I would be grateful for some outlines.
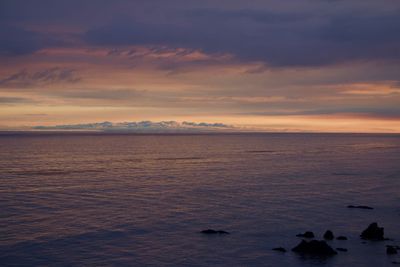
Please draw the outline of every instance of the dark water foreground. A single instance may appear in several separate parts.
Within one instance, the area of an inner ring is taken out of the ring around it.
[[[385,245],[394,244],[400,245],[400,135],[280,134],[176,135],[56,134],[3,134],[0,138],[0,266],[394,266],[391,261],[400,261],[400,255],[387,256]],[[301,241],[295,234],[311,230],[320,238],[328,228],[336,234],[348,236],[348,241],[333,240],[328,242],[333,248],[342,247],[349,250],[328,259],[302,257],[292,252],[282,253],[270,249],[282,246],[289,250]],[[396,240],[362,243],[358,235],[374,220],[385,228],[385,235]],[[230,231],[230,235],[205,235],[198,232],[208,228]],[[347,208],[347,205],[372,205],[374,210]]]

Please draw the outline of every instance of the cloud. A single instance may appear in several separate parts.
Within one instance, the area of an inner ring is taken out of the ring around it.
[[[237,113],[237,115],[258,116],[298,116],[309,115],[313,116],[330,115],[350,117],[367,117],[385,119],[400,119],[400,108],[394,106],[389,107],[330,107],[320,108],[320,107],[312,109],[308,108],[301,109],[297,109],[275,110],[259,112],[247,112]]]
[[[68,47],[72,46],[74,42],[79,41],[79,36],[71,33],[54,33],[41,30],[32,30],[27,27],[20,26],[20,22],[18,25],[2,24],[0,19],[0,56],[8,58],[24,56],[28,55],[49,47]]]
[[[35,86],[40,85],[45,85],[59,83],[74,83],[79,82],[81,78],[76,75],[76,71],[74,69],[68,68],[55,67],[33,72],[29,72],[26,70],[22,70],[6,77],[0,80],[0,87],[11,87],[22,88]]]
[[[167,71],[171,74],[186,72],[202,68],[206,68],[212,66],[223,66],[232,63],[232,56],[228,54],[223,54],[219,53],[213,54],[207,54],[199,50],[188,48],[171,47],[163,45],[150,45],[146,46],[140,45],[142,46],[133,46],[109,49],[107,49],[107,54],[105,55],[111,59],[117,59],[124,62],[128,66],[133,68],[138,67],[152,67],[159,70]]]
[[[389,13],[370,14],[343,12],[330,14],[296,13],[292,11],[282,11],[238,9],[195,9],[167,22],[159,21],[144,22],[130,17],[122,17],[103,26],[90,29],[85,34],[85,40],[92,45],[118,46],[131,45],[163,45],[171,47],[182,47],[200,50],[210,54],[221,53],[228,53],[234,55],[241,61],[260,61],[270,66],[281,67],[318,66],[363,60],[370,61],[400,60],[400,54],[398,48],[400,44],[400,38],[398,34],[400,30],[400,9],[396,9]]]
[[[0,56],[11,56],[28,54],[37,51],[41,47],[39,39],[39,34],[13,26],[9,25],[0,25]]]
[[[182,125],[186,126],[197,127],[210,127],[223,128],[227,128],[231,127],[231,126],[221,123],[207,123],[203,122],[199,123],[191,122],[184,121],[183,123],[182,121]]]
[[[0,95],[0,104],[9,104],[13,105],[14,104],[28,103],[32,103],[35,102],[31,99],[22,97],[1,97]]]
[[[128,100],[133,99],[138,97],[142,97],[145,92],[144,90],[128,89],[100,89],[90,88],[92,89],[80,90],[75,90],[67,91],[55,92],[51,95],[69,99],[82,99],[101,100],[105,100],[109,101],[116,100]]]
[[[28,113],[26,114],[22,114],[25,116],[40,117],[44,117],[49,115],[45,113]]]
[[[262,62],[271,67],[301,67],[318,66],[357,61],[400,61],[400,53],[398,49],[400,43],[400,3],[396,1],[329,1],[288,0],[284,5],[279,1],[257,1],[250,3],[243,0],[233,1],[208,1],[194,2],[177,0],[165,1],[81,1],[69,1],[61,3],[44,0],[31,3],[16,1],[2,1],[0,20],[0,54],[17,55],[31,53],[47,47],[94,46],[106,46],[112,48],[140,45],[199,50],[207,54],[231,54],[243,62]],[[50,33],[48,24],[53,29]]]
[[[1,102],[14,107],[7,107],[9,114],[26,113],[27,109],[34,113],[48,113],[52,115],[42,120],[42,124],[87,121],[109,120],[142,119],[162,120],[172,118],[179,120],[208,120],[208,116],[230,116],[231,120],[220,119],[229,122],[240,120],[235,114],[281,115],[286,114],[312,116],[320,114],[338,114],[353,113],[395,117],[400,99],[399,89],[393,86],[400,81],[400,2],[391,0],[340,1],[320,0],[266,0],[262,1],[228,0],[206,0],[198,1],[176,0],[128,0],[80,0],[61,1],[45,0],[30,1],[16,0],[0,0],[0,80]],[[18,123],[10,119],[8,123]],[[262,116],[256,116],[259,122]]]
[[[245,20],[252,21],[256,23],[267,24],[274,24],[289,23],[301,21],[306,20],[308,17],[304,14],[294,12],[290,11],[286,12],[278,12],[270,10],[257,10],[244,8],[233,10],[227,10],[212,8],[200,8],[189,10],[186,14],[187,18],[192,18],[200,20],[204,20],[204,18],[212,18],[215,20],[230,20],[234,22],[238,20]]]
[[[233,129],[235,127],[221,123],[204,123],[184,122],[180,123],[175,121],[166,121],[154,122],[150,121],[130,122],[113,123],[107,121],[99,123],[75,124],[66,125],[46,126],[34,126],[33,129],[42,130],[97,130],[106,131],[117,130],[121,131],[144,132],[185,132],[208,131],[216,131]]]

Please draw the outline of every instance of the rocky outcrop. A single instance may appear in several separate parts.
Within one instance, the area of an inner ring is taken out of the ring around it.
[[[302,234],[298,234],[296,235],[297,237],[308,238],[313,238],[315,237],[314,233],[310,231],[306,231],[306,232]]]
[[[327,240],[333,240],[334,238],[333,232],[329,230],[327,230],[323,236],[324,239]]]
[[[201,233],[204,234],[229,234],[229,232],[221,230],[218,230],[209,229],[205,230],[202,230]]]
[[[277,248],[273,248],[272,250],[282,252],[286,252],[287,250],[285,248],[281,247],[275,247]]]
[[[384,228],[382,227],[378,227],[378,224],[376,223],[371,223],[360,235],[362,239],[371,240],[384,240]]]
[[[291,250],[297,253],[321,256],[332,256],[337,254],[337,252],[324,241],[312,240],[308,242],[304,240],[302,240],[300,244],[299,244]]]
[[[357,205],[359,206],[349,205],[346,207],[350,208],[365,209],[372,210],[373,208],[369,206]]]

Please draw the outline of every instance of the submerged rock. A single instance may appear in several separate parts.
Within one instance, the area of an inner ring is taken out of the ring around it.
[[[336,248],[337,251],[346,252],[349,250],[345,248]]]
[[[334,238],[333,232],[329,230],[327,230],[323,236],[324,239],[329,240],[333,240]]]
[[[321,256],[332,256],[337,254],[337,252],[324,241],[312,240],[308,242],[304,240],[302,240],[300,244],[293,248],[292,251],[303,254],[307,254]]]
[[[209,229],[205,230],[202,230],[201,233],[206,234],[229,234],[229,232],[221,230],[218,230]]]
[[[360,235],[362,239],[371,240],[384,240],[384,228],[382,227],[378,227],[378,224],[376,223],[371,223]]]
[[[347,240],[349,239],[345,236],[339,236],[335,239],[340,240]]]
[[[288,251],[284,248],[282,247],[279,247],[271,249],[275,251],[285,252]]]
[[[386,253],[389,255],[397,254],[398,253],[396,247],[392,246],[387,246]]]
[[[357,205],[359,206],[349,205],[346,207],[350,208],[365,209],[367,209],[372,210],[373,208],[369,206]]]
[[[313,232],[309,231],[307,231],[303,234],[299,234],[295,235],[298,237],[307,238],[314,238],[314,236],[315,236]]]

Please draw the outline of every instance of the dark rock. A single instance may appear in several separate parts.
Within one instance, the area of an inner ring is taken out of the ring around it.
[[[396,261],[392,261],[392,264],[400,264],[400,262]]]
[[[201,233],[206,234],[228,234],[230,233],[222,230],[218,230],[208,229],[206,230],[202,230]]]
[[[284,248],[282,247],[279,247],[271,249],[275,251],[285,252],[288,251]]]
[[[368,209],[371,210],[374,208],[367,206],[360,205],[358,206],[350,205],[346,207],[351,208],[364,209]]]
[[[392,246],[387,246],[386,253],[389,255],[397,254],[397,250],[396,247]]]
[[[324,239],[329,240],[333,240],[334,238],[333,232],[329,230],[327,230],[323,236]]]
[[[338,253],[333,249],[324,241],[312,240],[308,242],[304,240],[302,240],[300,244],[293,248],[292,251],[303,254],[317,255],[320,256],[330,256],[335,255]]]
[[[371,223],[368,227],[368,228],[363,231],[360,236],[361,236],[362,239],[371,240],[385,240],[384,235],[384,228],[382,227],[378,227],[378,224],[376,223]]]
[[[345,248],[336,248],[337,251],[346,252],[349,250]]]
[[[345,236],[339,236],[335,239],[340,240],[347,240],[349,239]]]
[[[295,235],[298,237],[307,238],[314,238],[314,233],[310,231],[307,231],[303,234],[299,234]]]

